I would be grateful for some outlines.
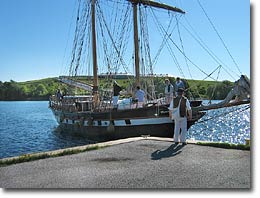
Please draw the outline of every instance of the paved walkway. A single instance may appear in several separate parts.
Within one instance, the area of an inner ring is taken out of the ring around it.
[[[100,149],[73,155],[46,159],[12,165],[4,167],[0,167],[0,187],[5,188],[103,188],[194,188],[250,188],[251,184],[250,165],[250,151],[232,150],[189,144],[185,146],[174,146],[171,141],[160,141],[152,139],[142,139],[140,138],[133,141],[123,143]]]

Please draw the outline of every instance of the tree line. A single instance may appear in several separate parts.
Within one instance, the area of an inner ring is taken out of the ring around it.
[[[28,100],[48,100],[50,95],[54,95],[58,88],[65,92],[69,94],[84,94],[84,91],[78,89],[74,90],[73,88],[66,85],[62,84],[55,78],[48,78],[46,79],[38,80],[34,81],[22,82],[16,82],[12,80],[8,82],[0,82],[0,100],[3,101]],[[186,94],[188,98],[207,99],[220,100],[224,99],[232,88],[234,82],[226,81],[217,82],[209,81],[191,80],[187,80],[183,79],[186,86],[187,90]],[[164,93],[164,82],[165,78],[161,77],[156,77],[158,78],[154,78],[155,89],[159,95]],[[125,88],[129,84],[123,79],[117,81]],[[174,84],[175,82],[175,78],[170,78],[171,83]],[[101,88],[105,83],[105,81],[101,81]]]
[[[57,82],[54,81],[56,80],[50,79],[49,83],[46,82],[46,80],[34,82],[27,82],[23,83],[17,82],[10,80],[10,82],[1,82],[0,80],[0,100],[48,100],[49,96],[54,93],[58,86]]]

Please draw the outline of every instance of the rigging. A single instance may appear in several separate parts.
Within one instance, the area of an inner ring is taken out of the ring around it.
[[[237,68],[240,74],[242,75],[242,72],[240,70],[238,65],[231,54],[227,46],[217,30],[213,23],[206,12],[201,3],[199,0],[197,0],[198,3],[202,10],[209,22],[212,26],[217,35],[222,43],[224,47],[228,53],[231,58],[233,62]]]

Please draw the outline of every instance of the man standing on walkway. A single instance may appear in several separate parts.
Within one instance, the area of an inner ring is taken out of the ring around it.
[[[187,120],[191,120],[192,118],[192,112],[189,100],[185,97],[184,96],[184,90],[183,88],[179,88],[177,92],[177,97],[172,100],[170,105],[169,110],[170,117],[171,117],[173,108],[175,108],[179,107],[179,116],[176,118],[174,120],[175,125],[174,130],[174,142],[177,143],[181,142],[184,146],[186,143],[187,124]],[[180,135],[180,139],[179,141],[179,137]]]

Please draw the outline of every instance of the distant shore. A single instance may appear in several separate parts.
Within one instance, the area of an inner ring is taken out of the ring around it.
[[[31,101],[48,100],[50,95],[56,94],[57,88],[67,95],[80,95],[91,94],[90,92],[80,89],[76,89],[60,82],[57,77],[55,78],[49,78],[23,82],[16,82],[12,80],[9,82],[0,82],[0,101]],[[188,98],[206,98],[214,100],[221,100],[225,98],[233,86],[233,82],[227,81],[207,81],[186,79],[182,79],[185,85],[187,91],[185,93]],[[165,83],[165,77],[154,77],[153,81],[154,83],[157,97],[164,95]],[[99,86],[101,90],[111,88],[113,79],[106,79],[102,78],[99,82]],[[135,79],[116,79],[118,84],[125,90],[129,88],[129,84]],[[82,77],[75,77],[74,81],[75,80],[84,83],[91,84],[91,80],[86,77],[80,76]],[[167,77],[174,86],[176,80],[174,77]],[[151,82],[146,78],[142,80],[143,85]]]
[[[37,97],[33,98],[27,98],[19,99],[5,100],[0,100],[2,102],[8,102],[23,101],[49,101],[49,99],[45,97],[42,97],[38,98],[40,97]]]

